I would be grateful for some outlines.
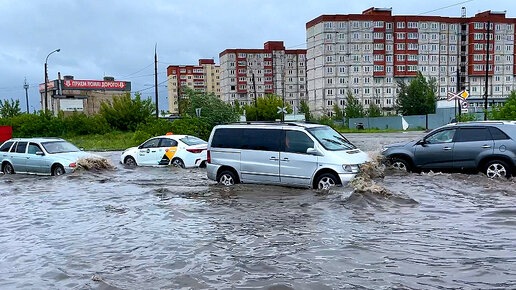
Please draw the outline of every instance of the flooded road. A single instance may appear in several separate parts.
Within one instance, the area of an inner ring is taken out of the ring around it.
[[[174,168],[125,168],[119,164],[119,152],[101,153],[111,158],[118,170],[97,172],[78,172],[56,178],[19,175],[0,176],[0,289],[26,288],[49,289],[193,289],[204,288],[327,289],[357,288],[372,289],[401,288],[516,288],[516,182],[507,180],[493,181],[479,175],[429,173],[419,174],[388,173],[385,179],[376,181],[391,192],[393,196],[355,193],[348,185],[326,194],[311,190],[257,185],[240,185],[230,188],[223,188],[208,180],[203,169],[185,170]],[[404,134],[348,134],[349,139],[365,150],[378,152],[382,144],[420,138],[422,133],[411,132]]]

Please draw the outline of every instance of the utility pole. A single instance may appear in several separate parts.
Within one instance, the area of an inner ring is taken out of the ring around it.
[[[155,45],[155,53],[154,57],[155,63],[155,97],[156,113],[156,117],[158,120],[159,116],[159,112],[158,99],[158,85],[157,66],[157,62],[158,64],[157,57],[157,42]]]
[[[488,96],[488,86],[489,66],[489,56],[490,36],[490,29],[491,23],[489,20],[487,23],[486,48],[486,55],[485,76],[485,93],[484,114],[484,121],[488,120],[487,119]]]
[[[456,93],[459,94],[461,86],[460,85],[460,68],[458,65],[457,70],[457,89]],[[457,114],[457,106],[458,108],[458,113],[459,119],[460,121],[461,111],[462,111],[461,104],[459,99],[457,99],[455,103],[456,109],[456,116]]]
[[[29,109],[28,96],[28,91],[29,85],[26,80],[26,77],[24,81],[24,86],[23,86],[25,90],[26,96],[26,109],[27,113],[29,113]]]

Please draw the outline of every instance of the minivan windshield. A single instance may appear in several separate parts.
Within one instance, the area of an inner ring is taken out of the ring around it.
[[[70,143],[66,141],[53,141],[49,142],[43,142],[41,143],[42,145],[49,154],[61,153],[72,152],[77,152],[81,150],[77,148],[77,147]]]
[[[354,145],[339,133],[330,127],[326,126],[322,126],[320,127],[316,127],[307,129],[307,131],[317,139],[325,149],[333,151],[342,150],[347,150],[356,149],[356,146]]]

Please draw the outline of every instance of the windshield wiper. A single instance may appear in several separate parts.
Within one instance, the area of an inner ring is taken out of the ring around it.
[[[322,138],[322,140],[335,144],[339,145],[343,145],[343,144],[337,141],[330,139],[326,138]]]
[[[347,139],[343,136],[339,136],[333,135],[333,137],[334,137],[343,141],[344,141],[345,145],[349,145],[349,147],[353,149],[354,148],[356,148],[356,146],[354,145]]]

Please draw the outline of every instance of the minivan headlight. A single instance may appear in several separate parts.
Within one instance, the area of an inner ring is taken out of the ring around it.
[[[358,172],[358,165],[344,164],[343,163],[342,167],[345,172],[354,173],[354,172]]]

